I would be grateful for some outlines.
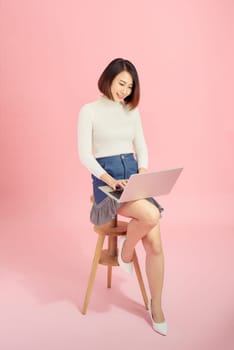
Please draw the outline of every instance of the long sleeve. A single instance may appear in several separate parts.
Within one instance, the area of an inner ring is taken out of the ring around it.
[[[138,162],[138,167],[140,168],[142,167],[147,168],[148,166],[148,151],[143,131],[140,115],[137,109],[136,119],[136,123],[135,136],[133,142],[135,149],[136,154]]]
[[[78,151],[80,160],[83,165],[89,169],[89,171],[97,177],[100,178],[101,175],[105,173],[105,171],[99,164],[96,160],[92,152],[92,135],[93,131],[92,124],[92,111],[90,110],[88,105],[84,105],[81,109],[79,114],[78,125]]]

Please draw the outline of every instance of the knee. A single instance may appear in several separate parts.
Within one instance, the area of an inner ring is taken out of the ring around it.
[[[154,255],[158,255],[162,254],[162,246],[160,241],[156,240],[151,240],[145,239],[143,242],[144,247],[147,254]]]
[[[159,222],[160,217],[160,213],[158,209],[158,208],[155,207],[150,210],[147,210],[144,215],[143,220],[145,224],[146,225],[150,228],[152,228],[156,226]]]

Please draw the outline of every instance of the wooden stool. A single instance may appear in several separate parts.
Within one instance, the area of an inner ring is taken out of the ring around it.
[[[82,310],[82,314],[86,314],[92,290],[98,265],[98,264],[107,265],[107,288],[111,288],[112,272],[112,266],[118,266],[117,255],[117,237],[122,235],[126,235],[127,227],[128,223],[121,221],[117,221],[117,214],[110,223],[104,225],[98,226],[94,225],[94,231],[98,234],[98,238],[96,246],[95,254],[93,260],[90,274],[87,288]],[[146,309],[148,309],[148,300],[139,264],[136,252],[134,252],[134,256],[133,261],[134,267]],[[108,238],[108,249],[103,250],[103,246],[106,235]]]

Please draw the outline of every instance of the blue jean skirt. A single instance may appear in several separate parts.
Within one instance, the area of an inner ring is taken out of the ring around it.
[[[94,202],[90,214],[90,220],[93,224],[97,225],[101,225],[110,221],[114,218],[118,210],[124,203],[119,203],[102,192],[98,187],[106,185],[107,184],[92,174],[93,190]],[[98,162],[106,172],[114,178],[118,180],[123,179],[128,179],[133,174],[138,173],[138,164],[136,159],[133,153],[128,153],[119,155],[96,158]],[[162,213],[163,209],[157,201],[153,198],[147,198],[148,202],[149,201],[159,209],[160,214]]]

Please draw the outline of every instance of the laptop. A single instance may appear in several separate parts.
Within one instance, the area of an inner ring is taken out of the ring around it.
[[[174,185],[183,169],[184,168],[173,168],[175,169],[170,169],[151,172],[147,172],[139,174],[135,174],[131,175],[125,187],[115,190],[108,186],[100,186],[99,189],[103,191],[107,195],[119,203],[131,201],[151,197],[165,195],[171,192]]]

